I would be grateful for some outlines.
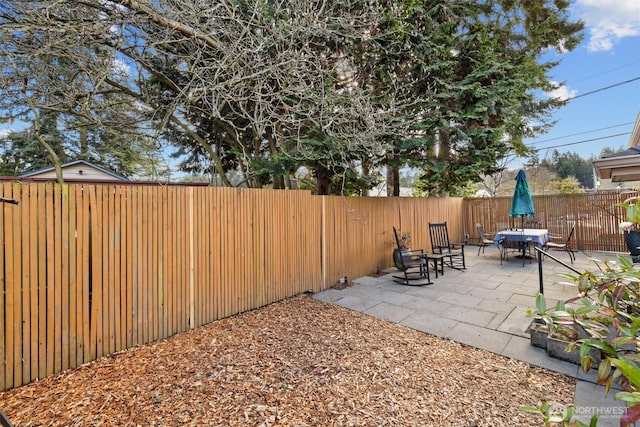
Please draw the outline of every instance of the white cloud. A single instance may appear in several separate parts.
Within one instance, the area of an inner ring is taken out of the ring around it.
[[[552,81],[553,85],[559,85],[557,89],[546,93],[550,98],[554,98],[562,100],[566,100],[575,96],[579,92],[574,89],[570,89],[566,86]]]
[[[11,129],[0,129],[0,139],[2,139],[6,137],[14,131]]]
[[[118,76],[126,79],[127,78],[131,76],[131,71],[130,67],[126,64],[126,62],[121,59],[117,58],[114,58],[112,66],[114,73]]]
[[[611,50],[616,42],[622,38],[629,37],[640,36],[640,1],[636,0],[577,0],[576,6],[579,17],[583,20],[589,33],[588,38],[588,49],[592,51],[604,51]]]

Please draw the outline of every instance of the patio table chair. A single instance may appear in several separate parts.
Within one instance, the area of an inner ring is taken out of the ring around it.
[[[571,245],[571,240],[574,233],[575,227],[572,227],[567,238],[560,243],[551,241],[546,242],[543,249],[546,251],[550,249],[563,250],[569,254],[571,263],[573,263],[575,259],[575,255],[572,250]],[[550,238],[561,238],[562,236],[552,234]]]
[[[509,240],[505,238],[502,239],[499,246],[501,251],[501,260],[509,260],[509,252],[517,253],[516,258],[521,258],[523,262],[523,268],[527,259],[528,259],[530,264],[534,258],[531,247],[536,245],[530,237],[526,238],[523,237],[518,240]]]
[[[493,240],[488,238],[489,234],[485,232],[483,225],[477,222],[476,226],[480,239],[480,245],[478,249],[478,257],[481,249],[483,254],[485,250],[485,247],[489,246],[493,246],[494,244]]]

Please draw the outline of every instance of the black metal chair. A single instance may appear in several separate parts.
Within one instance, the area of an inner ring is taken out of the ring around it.
[[[393,280],[398,283],[405,285],[416,286],[422,286],[431,284],[427,259],[423,257],[424,249],[407,250],[402,247],[398,233],[394,226],[393,230],[396,243],[397,249],[393,251],[393,260],[396,267],[403,275],[393,275]]]
[[[505,237],[502,237],[499,241],[498,245],[498,249],[500,254],[500,261],[501,265],[503,264],[503,260],[508,260],[508,248],[506,245],[506,241]]]
[[[570,257],[571,263],[573,263],[575,259],[575,255],[571,248],[571,240],[574,233],[575,227],[572,227],[566,240],[562,243],[558,243],[551,241],[546,242],[544,246],[544,250],[546,251],[550,249],[563,250],[568,253]],[[556,238],[561,237],[556,235],[552,235],[552,238]]]
[[[504,237],[500,242],[499,246],[501,253],[501,260],[509,260],[509,252],[517,253],[516,258],[521,258],[523,262],[523,268],[526,260],[529,259],[531,265],[534,256],[531,247],[535,245],[531,238],[526,238],[522,237],[517,240],[510,240]]]
[[[461,270],[466,269],[464,250],[464,243],[451,243],[449,237],[447,225],[447,221],[443,223],[429,223],[429,231],[432,249],[432,253],[440,254],[445,256],[444,264],[451,268]]]
[[[484,229],[482,224],[478,223],[477,222],[476,226],[480,239],[480,245],[478,249],[478,257],[481,249],[484,254],[485,248],[485,247],[489,246],[493,246],[494,244],[493,240],[489,239],[487,234]]]

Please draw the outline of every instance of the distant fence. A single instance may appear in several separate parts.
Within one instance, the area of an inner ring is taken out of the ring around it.
[[[161,186],[4,183],[0,185],[0,196],[19,200],[19,205],[0,204],[0,240],[3,244],[0,259],[0,358],[0,390],[10,389],[121,350],[160,339],[241,312],[257,308],[306,291],[318,292],[333,285],[341,277],[355,278],[392,266],[393,225],[411,233],[415,247],[429,248],[427,222],[448,221],[452,239],[463,239],[462,199],[360,198],[313,196],[308,191],[289,191],[171,186]]]
[[[622,235],[619,230],[619,222],[626,220],[626,212],[618,204],[631,195],[629,192],[623,193],[611,191],[591,194],[534,196],[533,200],[537,215],[532,218],[508,218],[511,204],[511,197],[465,199],[463,210],[463,224],[464,232],[470,235],[472,242],[479,240],[476,228],[477,223],[483,224],[485,230],[494,232],[507,227],[520,226],[522,222],[534,222],[556,234],[567,236],[572,226],[576,228],[572,244],[573,249],[591,251],[628,252]]]

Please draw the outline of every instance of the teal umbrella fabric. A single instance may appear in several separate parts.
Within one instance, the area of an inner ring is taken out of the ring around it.
[[[509,215],[511,217],[532,217],[536,214],[526,176],[523,170],[520,170],[515,179],[516,183]]]

